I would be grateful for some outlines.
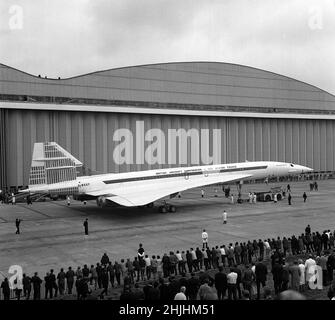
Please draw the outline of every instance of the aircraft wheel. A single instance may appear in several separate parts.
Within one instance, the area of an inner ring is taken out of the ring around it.
[[[160,206],[159,208],[159,212],[162,213],[167,213],[167,210],[165,206]]]
[[[169,212],[173,213],[176,212],[176,207],[172,205],[170,206],[169,207]]]

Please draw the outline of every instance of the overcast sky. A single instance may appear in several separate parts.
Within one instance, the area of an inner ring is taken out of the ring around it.
[[[0,62],[32,74],[53,77],[68,77],[105,69],[142,64],[179,61],[215,61],[242,64],[275,72],[307,82],[335,94],[335,0],[173,0],[4,0],[0,1]]]

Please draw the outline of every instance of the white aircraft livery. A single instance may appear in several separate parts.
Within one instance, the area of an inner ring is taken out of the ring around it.
[[[151,205],[156,201],[166,197],[172,197],[181,192],[192,188],[221,183],[239,182],[245,180],[263,179],[273,176],[285,176],[311,172],[314,169],[291,163],[268,161],[262,161],[212,165],[172,168],[121,173],[106,174],[77,177],[77,168],[84,165],[55,142],[34,143],[33,155],[29,180],[29,188],[21,191],[33,194],[60,195],[72,195],[79,200],[96,199],[99,206],[103,205],[108,201],[127,207]],[[175,211],[175,207],[170,206],[168,211]]]

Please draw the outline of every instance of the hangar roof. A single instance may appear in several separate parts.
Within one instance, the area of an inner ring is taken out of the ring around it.
[[[178,62],[135,66],[104,70],[65,79],[51,79],[32,75],[5,65],[0,64],[0,100],[16,100],[60,103],[97,104],[122,104],[151,107],[160,106],[168,107],[172,105],[182,108],[190,105],[194,108],[211,108],[255,109],[252,111],[268,110],[268,112],[284,109],[303,112],[324,111],[335,112],[335,96],[314,86],[279,74],[247,66],[226,63],[212,62]]]

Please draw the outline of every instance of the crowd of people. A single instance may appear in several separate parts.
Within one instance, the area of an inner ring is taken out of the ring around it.
[[[78,266],[74,271],[71,266],[65,271],[62,267],[56,275],[53,269],[46,273],[43,280],[36,271],[32,277],[25,275],[14,284],[16,299],[51,299],[55,297],[76,294],[77,299],[91,299],[97,291],[101,300],[114,291],[122,294],[118,297],[122,300],[194,300],[257,299],[270,299],[281,294],[289,289],[302,293],[310,287],[309,285],[315,276],[315,266],[319,266],[318,270],[322,270],[322,285],[326,286],[330,284],[328,297],[332,298],[335,294],[335,287],[333,282],[335,266],[334,240],[334,233],[327,229],[321,233],[317,231],[312,231],[308,224],[303,234],[289,237],[280,237],[269,239],[230,243],[226,245],[216,245],[210,248],[208,242],[208,233],[204,229],[201,236],[202,240],[202,246],[181,250],[167,252],[160,255],[149,255],[140,243],[136,257],[112,261],[105,252],[98,263],[90,265]],[[1,284],[3,299],[10,299],[10,286],[9,281],[6,277]],[[44,296],[41,298],[41,287],[44,283]],[[271,281],[270,273],[274,285],[269,285]]]

